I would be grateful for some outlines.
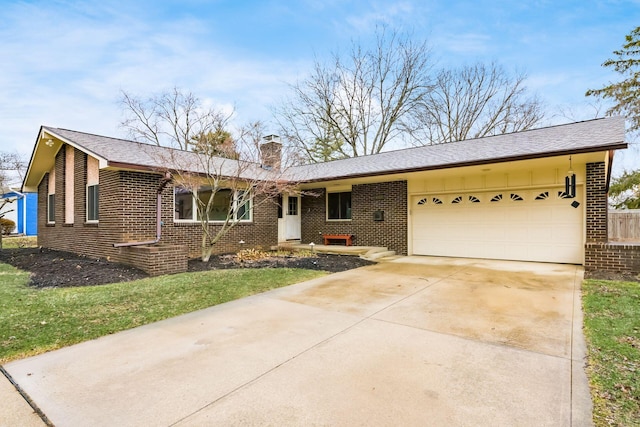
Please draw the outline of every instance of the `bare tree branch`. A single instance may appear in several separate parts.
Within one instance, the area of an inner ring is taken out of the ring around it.
[[[528,95],[525,85],[526,76],[522,74],[511,76],[501,67],[494,63],[487,66],[481,63],[470,66],[465,66],[458,69],[443,69],[437,75],[434,88],[414,112],[416,120],[423,125],[412,133],[419,145],[443,143],[525,130],[539,124],[543,117],[542,104],[536,97]]]
[[[174,185],[175,215],[174,220],[196,221],[200,224],[201,234],[200,239],[202,260],[207,262],[218,242],[240,222],[253,220],[251,212],[259,210],[265,203],[271,203],[282,192],[296,193],[295,183],[283,180],[284,168],[268,168],[263,166],[260,148],[266,130],[261,122],[250,123],[238,129],[234,137],[227,127],[231,116],[213,108],[204,108],[196,96],[188,92],[184,93],[175,88],[170,92],[161,93],[145,100],[123,93],[122,103],[128,116],[123,125],[134,139],[150,143],[147,153],[163,166],[157,172],[170,174]],[[175,149],[158,149],[157,146],[170,147]]]
[[[120,125],[127,130],[131,138],[136,141],[186,150],[194,149],[200,136],[217,132],[226,128],[233,114],[212,107],[206,108],[197,97],[190,92],[184,92],[174,87],[171,91],[158,94],[146,99],[141,98],[126,92],[122,92],[121,103],[124,109],[125,117]]]
[[[431,87],[430,75],[431,61],[430,53],[426,43],[416,43],[406,36],[381,28],[376,33],[376,46],[369,50],[354,42],[349,53],[345,56],[335,53],[331,62],[325,64],[316,60],[312,74],[307,78],[291,86],[292,96],[273,110],[281,128],[281,134],[303,151],[312,162],[379,153],[390,141],[405,134],[412,126],[405,122],[410,119],[409,112],[421,103]]]

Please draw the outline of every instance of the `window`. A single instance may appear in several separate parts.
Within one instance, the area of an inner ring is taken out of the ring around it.
[[[292,216],[297,216],[298,214],[298,197],[289,196],[288,199],[288,208],[287,215]]]
[[[174,220],[194,220],[193,211],[193,199],[192,194],[189,190],[179,187],[175,187],[174,192],[174,201],[175,209]]]
[[[472,195],[468,197],[469,201],[469,202],[474,203],[480,203],[480,200],[475,196]]]
[[[87,157],[86,165],[87,171],[86,196],[86,222],[98,222],[99,216],[99,164],[98,159],[88,156]]]
[[[251,221],[251,195],[249,191],[237,191],[235,194],[234,207],[235,205],[234,219],[240,221]]]
[[[201,187],[197,193],[197,199],[190,190],[180,187],[174,187],[174,220],[199,221],[201,213],[208,209],[206,213],[208,220],[213,221],[225,221],[228,217],[234,221],[251,221],[251,194],[247,191],[239,190],[234,192],[229,189],[220,189],[214,192],[212,191],[211,187]],[[213,200],[209,203],[211,199],[213,193]]]
[[[216,221],[222,221],[226,220],[230,213],[232,207],[231,198],[231,190],[217,190],[213,195],[213,200],[210,204],[210,200],[212,193],[211,187],[204,187],[198,190],[198,201],[200,208],[197,212],[199,214],[204,214],[204,211],[208,208],[206,214],[209,220]]]
[[[47,220],[50,224],[55,222],[55,194],[49,194],[48,196],[47,203],[48,201],[47,208]]]
[[[99,217],[99,184],[87,186],[87,222],[98,221]]]
[[[330,220],[351,220],[351,192],[342,192],[338,193],[327,193],[327,211],[328,213],[327,218]]]
[[[47,223],[55,223],[55,194],[56,190],[55,185],[55,165],[49,173],[48,178],[48,185],[47,208]]]

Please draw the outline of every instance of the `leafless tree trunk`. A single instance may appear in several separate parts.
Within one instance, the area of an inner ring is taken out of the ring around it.
[[[416,120],[423,125],[412,133],[418,145],[428,145],[520,131],[529,129],[540,123],[543,117],[541,102],[534,96],[529,96],[525,84],[526,77],[523,73],[511,76],[501,67],[492,62],[489,66],[479,63],[474,65],[451,70],[443,69],[437,75],[433,89],[413,112]]]
[[[253,211],[258,211],[265,205],[274,201],[281,192],[296,193],[295,183],[282,179],[285,169],[270,169],[263,166],[260,161],[260,145],[263,136],[263,125],[259,123],[252,123],[241,128],[236,139],[236,147],[242,159],[225,158],[213,155],[209,152],[190,153],[186,156],[184,151],[171,151],[163,162],[170,166],[169,170],[173,177],[174,184],[177,188],[190,194],[195,204],[196,209],[191,219],[198,221],[201,227],[201,260],[207,263],[217,243],[231,230],[243,221],[253,221]]]
[[[281,134],[304,152],[308,160],[313,162],[378,153],[393,139],[404,135],[411,126],[407,122],[411,111],[423,102],[431,86],[430,74],[431,62],[430,53],[426,43],[415,43],[408,37],[383,28],[378,30],[374,48],[367,50],[354,42],[348,55],[334,54],[332,62],[324,64],[316,60],[313,72],[309,77],[291,86],[292,97],[273,110],[281,128]]]
[[[240,128],[235,137],[226,128],[231,117],[213,108],[204,108],[195,95],[175,89],[171,92],[153,96],[145,101],[124,92],[122,101],[128,118],[122,123],[134,139],[150,144],[148,152],[162,167],[157,171],[171,174],[173,183],[183,202],[189,204],[190,211],[187,218],[173,219],[199,222],[202,233],[200,239],[202,261],[208,261],[218,242],[231,230],[242,221],[251,220],[252,212],[271,202],[282,192],[295,192],[295,183],[281,179],[286,169],[269,169],[261,165],[260,144],[264,135],[264,126],[259,122],[251,123]],[[160,150],[156,146],[178,148],[174,150]],[[178,193],[174,199],[178,202]]]

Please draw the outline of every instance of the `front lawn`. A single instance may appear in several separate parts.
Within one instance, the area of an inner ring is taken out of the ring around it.
[[[98,286],[37,289],[27,286],[29,274],[6,264],[0,264],[0,364],[13,360],[41,353],[131,328],[295,283],[321,276],[327,272],[285,268],[227,270],[186,273]]]
[[[588,347],[588,360],[587,373],[589,378],[594,406],[594,423],[598,426],[640,426],[640,283],[597,280],[586,280],[583,285],[584,328]]]

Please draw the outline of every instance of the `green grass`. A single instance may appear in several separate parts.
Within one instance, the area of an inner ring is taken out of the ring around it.
[[[27,286],[28,274],[5,264],[0,264],[0,364],[95,338],[269,290],[321,276],[327,273],[316,271],[284,268],[228,270],[178,274],[129,282],[76,288],[36,289]]]
[[[594,423],[598,426],[640,426],[640,284],[635,282],[625,282],[594,280],[586,280],[583,285],[583,305],[585,314],[584,325],[588,348],[588,362],[587,373],[589,378],[594,406]]]

